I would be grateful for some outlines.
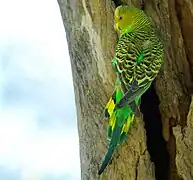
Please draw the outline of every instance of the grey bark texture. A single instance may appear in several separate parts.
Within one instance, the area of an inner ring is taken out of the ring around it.
[[[155,180],[154,165],[151,161],[146,142],[146,133],[142,116],[137,117],[135,124],[131,130],[126,143],[118,148],[113,157],[112,163],[107,168],[100,178],[97,174],[99,166],[107,150],[106,131],[106,127],[107,123],[103,116],[103,109],[113,91],[113,86],[115,78],[111,64],[117,39],[117,36],[113,28],[113,14],[116,6],[112,0],[58,0],[66,32],[71,61],[75,93],[78,122],[80,148],[81,176],[82,180],[95,180],[99,179],[110,180]],[[163,137],[167,142],[167,146],[170,157],[170,162],[169,179],[174,180],[193,180],[193,101],[191,104],[191,95],[193,88],[192,74],[193,70],[193,0],[145,0],[145,11],[151,18],[159,35],[163,39],[165,46],[165,59],[163,67],[154,84],[160,101],[160,109],[163,127]],[[121,3],[138,6],[139,8],[140,0],[125,0]]]

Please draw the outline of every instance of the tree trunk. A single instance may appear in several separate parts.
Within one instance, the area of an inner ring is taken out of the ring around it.
[[[151,18],[159,35],[163,39],[165,46],[165,61],[162,69],[152,86],[142,98],[142,102],[141,109],[143,116],[137,117],[134,125],[131,129],[125,144],[120,146],[113,155],[113,160],[101,176],[101,179],[108,180],[155,180],[153,179],[162,180],[193,180],[193,101],[191,104],[191,94],[193,90],[193,83],[191,75],[193,71],[193,1],[189,0],[145,0],[145,11]],[[83,180],[94,180],[99,179],[97,173],[100,165],[107,150],[106,129],[107,123],[103,116],[103,109],[113,91],[113,87],[115,78],[111,64],[117,39],[117,36],[113,28],[113,15],[115,7],[123,3],[123,1],[101,0],[58,0],[66,32],[71,61],[75,93],[78,122],[80,149],[81,171],[81,176]],[[139,8],[140,0],[124,0],[124,4],[132,4]]]

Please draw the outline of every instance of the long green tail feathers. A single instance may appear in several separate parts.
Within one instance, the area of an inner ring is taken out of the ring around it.
[[[114,151],[119,144],[124,142],[126,139],[129,130],[134,121],[136,109],[140,101],[140,98],[136,98],[136,100],[129,105],[125,105],[121,108],[117,108],[116,106],[122,98],[124,95],[121,86],[119,82],[119,78],[118,77],[116,82],[115,89],[115,90],[112,96],[107,104],[105,108],[105,117],[108,118],[107,137],[110,142],[107,154],[105,156],[104,160],[98,173],[100,175],[104,170],[108,164],[112,156]]]
[[[104,160],[98,173],[100,175],[104,170],[108,164],[116,147],[119,140],[119,136],[121,132],[121,128],[117,126],[113,132],[112,138],[110,142],[108,151],[106,155],[105,156]]]

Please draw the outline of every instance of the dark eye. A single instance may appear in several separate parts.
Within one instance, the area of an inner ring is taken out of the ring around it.
[[[119,16],[119,20],[122,20],[122,16]]]

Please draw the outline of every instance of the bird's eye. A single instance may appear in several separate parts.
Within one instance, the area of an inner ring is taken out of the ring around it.
[[[119,20],[122,20],[122,16],[119,16]]]

